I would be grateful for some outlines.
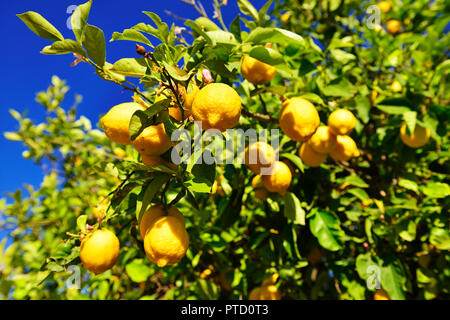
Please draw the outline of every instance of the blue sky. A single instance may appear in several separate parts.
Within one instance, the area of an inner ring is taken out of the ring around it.
[[[67,11],[69,6],[82,4],[86,1],[66,0],[53,1],[47,0],[34,1],[0,1],[0,28],[3,32],[2,37],[2,49],[0,62],[2,74],[0,78],[0,120],[1,128],[0,143],[3,156],[0,159],[0,198],[4,197],[6,192],[11,192],[23,187],[24,182],[38,187],[42,180],[42,169],[31,161],[22,158],[23,147],[20,142],[7,141],[2,134],[6,131],[14,131],[18,129],[17,123],[9,114],[8,110],[12,108],[22,112],[28,110],[28,116],[39,123],[45,119],[44,109],[34,101],[36,93],[47,88],[53,74],[67,81],[70,88],[64,106],[69,107],[74,101],[74,94],[83,95],[83,102],[79,105],[78,113],[89,118],[94,124],[98,122],[99,114],[104,113],[113,105],[130,100],[130,92],[124,92],[117,86],[102,80],[94,74],[93,69],[86,64],[70,67],[70,63],[74,60],[72,55],[47,56],[39,53],[42,48],[51,43],[31,32],[16,15],[28,11],[36,11],[46,18],[67,38],[74,38],[72,31],[68,29],[66,23],[70,15]],[[115,31],[122,31],[140,22],[152,23],[141,11],[151,11],[156,13],[169,25],[175,20],[170,16],[163,11],[168,9],[177,15],[192,19],[198,16],[194,8],[178,0],[152,1],[134,0],[130,2],[105,0],[94,0],[88,22],[103,29],[107,42]],[[107,43],[107,61],[113,62],[121,58],[135,56],[134,43],[126,41]],[[222,9],[225,22],[228,26],[239,11],[235,0],[229,0],[227,6]],[[203,0],[202,2],[208,14],[212,16],[212,0]],[[263,0],[253,0],[252,2],[258,9],[266,2]],[[182,21],[174,21],[178,25],[183,25]],[[4,236],[0,232],[0,239]]]

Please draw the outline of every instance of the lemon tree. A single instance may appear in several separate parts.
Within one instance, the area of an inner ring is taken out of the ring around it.
[[[240,12],[230,24],[224,23],[221,12],[229,9],[225,1],[217,2],[215,18],[202,14],[170,27],[157,13],[145,11],[132,27],[108,35],[90,23],[91,0],[78,6],[72,17],[74,35],[63,34],[36,11],[17,14],[30,30],[51,43],[40,50],[45,55],[67,54],[92,67],[97,76],[129,94],[127,102],[104,107],[109,110],[95,124],[75,111],[81,97],[70,110],[61,107],[70,87],[55,75],[48,89],[37,94],[36,99],[49,116],[41,124],[14,110],[10,110],[20,129],[5,133],[6,138],[24,144],[23,156],[33,162],[50,164],[38,189],[26,185],[0,201],[0,227],[9,231],[10,244],[0,243],[0,297],[16,299],[446,299],[450,297],[449,167],[449,100],[448,17],[445,0],[361,2],[354,0],[270,1],[259,7],[247,0],[237,0]],[[221,161],[217,149],[225,139],[242,141],[242,163]],[[129,41],[130,54],[116,61],[106,61],[106,50],[117,41]],[[264,130],[279,143],[253,144],[245,132]],[[172,139],[174,132],[186,132],[188,147],[177,160],[173,155],[182,136]],[[245,150],[258,153],[256,164],[248,163]],[[378,5],[379,10],[367,10],[368,5]],[[196,130],[196,122],[201,121],[203,131]],[[194,142],[205,138],[199,149]],[[30,55],[39,49],[28,48]],[[199,158],[214,160],[197,162]]]

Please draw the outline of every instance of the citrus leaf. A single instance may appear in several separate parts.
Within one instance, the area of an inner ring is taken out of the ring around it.
[[[120,40],[139,42],[147,45],[153,48],[155,48],[154,47],[150,41],[142,34],[136,30],[134,29],[125,29],[122,33],[116,32],[114,32],[110,41],[110,42]]]
[[[50,55],[55,54],[62,54],[75,53],[85,57],[87,56],[86,52],[82,46],[77,42],[73,40],[69,39],[64,39],[66,40],[59,41],[55,41],[52,45],[44,47],[41,53]]]
[[[145,264],[143,259],[136,259],[126,265],[125,268],[128,275],[133,282],[137,282],[138,283],[146,281],[151,274],[152,270],[149,266]]]
[[[303,173],[304,171],[304,166],[302,161],[301,158],[294,154],[288,153],[282,153],[281,155],[280,153],[280,158],[285,158],[289,160],[298,167],[301,172]]]
[[[33,32],[40,37],[53,41],[64,40],[64,38],[60,32],[49,22],[38,13],[31,11],[16,15],[27,25],[27,27]]]
[[[285,205],[284,208],[284,214],[288,219],[290,221],[294,223],[295,224],[305,225],[305,211],[301,206],[300,201],[294,193],[290,192],[286,192],[284,196]]]
[[[87,24],[84,31],[82,39],[82,43],[88,55],[98,66],[102,67],[105,63],[106,55],[105,40],[103,31],[97,27]]]

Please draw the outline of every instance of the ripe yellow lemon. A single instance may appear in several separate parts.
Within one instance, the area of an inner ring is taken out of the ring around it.
[[[290,169],[284,162],[276,161],[272,167],[271,174],[262,176],[264,186],[268,191],[273,192],[277,192],[282,195],[284,195],[286,191],[289,187],[291,183],[292,178],[292,174]]]
[[[148,209],[143,215],[140,222],[139,229],[140,227],[140,233],[143,240],[145,235],[149,228],[156,219],[165,216],[165,215],[174,217],[178,219],[182,223],[184,227],[185,223],[185,219],[183,215],[176,207],[172,206],[166,212],[162,206],[158,205],[154,205]]]
[[[201,121],[203,130],[211,129],[212,128],[224,131],[235,126],[239,120],[241,112],[241,100],[239,95],[233,88],[226,84],[220,83],[211,83],[200,90],[195,97],[192,106],[192,115],[196,121]]]
[[[399,81],[395,80],[396,81],[393,81],[390,87],[392,91],[397,92],[401,92],[402,90],[402,86]]]
[[[94,273],[99,274],[111,268],[117,261],[119,254],[119,248],[120,246],[119,241],[115,234],[111,231],[106,229],[99,229],[89,234],[82,240],[80,248],[80,258],[85,268]]]
[[[100,121],[106,135],[111,141],[121,144],[126,145],[132,144],[129,135],[129,123],[132,116],[135,111],[140,110],[145,110],[139,103],[129,102],[131,103],[123,103],[115,106],[108,111],[108,113],[103,116]]]
[[[320,123],[319,115],[314,105],[307,100],[299,97],[295,97],[285,101],[283,104],[280,115],[279,122],[281,128],[286,135],[291,139],[295,141],[305,141],[315,132]]]
[[[244,55],[241,66],[241,72],[244,78],[250,82],[256,85],[263,84],[271,81],[274,77],[276,73],[276,68],[266,63],[260,61],[248,55]]]
[[[254,189],[255,195],[255,197],[262,201],[266,198],[267,198],[268,194],[267,190],[265,190],[264,185],[262,180],[262,176],[258,174],[252,180],[251,184]]]
[[[350,133],[354,128],[356,124],[356,119],[352,112],[346,109],[339,109],[332,112],[329,116],[328,121],[328,125],[331,131],[336,135],[346,135]]]
[[[315,152],[326,154],[333,150],[337,143],[336,135],[334,134],[328,126],[320,126],[316,131],[311,137],[308,142]]]
[[[359,156],[359,151],[356,144],[353,139],[349,136],[345,135],[343,136],[339,135],[338,137],[337,135],[337,144],[333,151],[329,154],[335,161],[346,161],[353,157],[355,157]]]
[[[430,136],[430,130],[421,126],[418,124],[416,124],[415,129],[412,135],[408,135],[407,131],[406,130],[406,123],[404,122],[401,127],[400,132],[400,137],[403,142],[403,143],[412,148],[418,148],[423,146],[428,143]]]
[[[261,169],[270,167],[276,160],[276,154],[274,150],[270,145],[265,142],[257,141],[248,146],[245,151],[245,162],[248,168],[253,172],[257,174],[261,174]]]
[[[396,34],[400,32],[401,31],[401,27],[402,25],[400,21],[396,20],[390,20],[386,23],[386,27],[389,33],[394,34]]]
[[[175,170],[176,170],[177,166],[173,163],[168,162],[163,159],[162,157],[158,156],[153,156],[141,155],[142,157],[142,161],[145,165],[154,166],[165,165]],[[151,172],[154,170],[150,169],[148,170]]]
[[[181,260],[186,253],[189,243],[189,237],[183,224],[180,219],[172,216],[164,216],[156,219],[151,225],[147,231],[144,238],[144,247],[146,254],[150,260],[155,263],[160,267],[174,264]]]
[[[309,141],[302,143],[298,153],[304,164],[310,167],[317,167],[319,166],[326,161],[327,155],[328,154],[320,153],[316,152],[312,147],[309,142]]]
[[[392,6],[392,2],[388,1],[382,1],[377,4],[381,11],[383,11],[385,13],[389,12]]]
[[[160,124],[150,126],[144,129],[136,139],[132,143],[136,150],[140,153],[144,155],[148,155],[153,156],[160,155],[167,151],[173,144],[167,135],[164,126],[161,122]]]
[[[108,206],[109,208],[110,202],[109,198],[100,197],[99,201],[101,202],[93,208],[93,210],[94,216],[98,219],[103,219],[103,218],[106,214]]]
[[[281,298],[280,294],[278,291],[277,287],[273,285],[265,285],[263,286],[254,288],[250,293],[249,296],[249,300],[280,300]]]
[[[385,290],[381,289],[377,289],[374,294],[374,300],[392,300],[389,297],[389,296]]]

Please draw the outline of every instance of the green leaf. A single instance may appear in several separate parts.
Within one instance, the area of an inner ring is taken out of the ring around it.
[[[280,153],[280,158],[285,158],[289,160],[298,167],[301,172],[303,173],[304,171],[304,166],[302,161],[301,158],[294,154],[288,153],[282,153],[281,155]]]
[[[370,199],[366,191],[360,188],[352,188],[347,190],[347,193],[349,193],[355,196],[362,201],[366,201]]]
[[[359,254],[357,258],[356,259],[356,270],[358,274],[361,279],[366,280],[369,275],[368,272],[368,267],[375,264],[372,259],[370,253],[367,253],[363,254]]]
[[[205,279],[197,279],[198,293],[199,298],[205,300],[216,300],[219,298],[220,290],[218,286],[213,282]]]
[[[257,21],[259,21],[259,17],[258,12],[254,6],[247,0],[237,0],[237,3],[241,12],[244,14],[253,18]]]
[[[187,188],[192,192],[207,193],[211,192],[211,189],[214,183],[215,177],[215,170],[216,164],[211,164],[202,163],[200,164],[195,164],[192,168],[191,172],[194,177],[190,180],[189,180],[184,183]]]
[[[331,251],[336,251],[343,248],[343,246],[345,235],[343,231],[340,226],[340,222],[337,216],[333,213],[329,211],[321,210],[316,210],[310,219],[310,223],[309,225],[312,233],[318,240],[321,246]]]
[[[23,139],[21,135],[19,133],[13,132],[5,132],[4,135],[5,138],[11,141],[21,141]]]
[[[136,212],[137,214],[136,218],[139,223],[149,204],[150,204],[157,192],[161,190],[164,184],[168,182],[170,178],[170,176],[166,174],[157,172],[156,174],[155,172],[155,178],[148,184],[146,188],[143,196],[142,205],[139,211]]]
[[[355,87],[345,78],[341,77],[332,81],[322,90],[323,94],[328,95],[326,96],[347,97],[351,97],[356,91]]]
[[[298,97],[301,97],[310,101],[311,102],[322,105],[324,105],[324,102],[321,97],[313,93],[304,93],[306,94],[302,94]]]
[[[143,11],[144,15],[145,13],[149,18],[153,20],[158,29],[158,38],[163,42],[167,44],[169,44],[168,40],[170,31],[168,25],[162,21],[158,15],[152,12],[147,11]]]
[[[268,10],[272,4],[273,0],[268,0],[259,11],[258,13],[259,21],[261,21],[265,20],[265,16],[267,15]]]
[[[195,22],[200,28],[206,32],[206,31],[210,31],[221,30],[219,26],[209,19],[205,17],[201,16],[195,20]]]
[[[361,188],[368,188],[369,186],[365,181],[355,174],[352,174],[342,179],[339,179],[338,182],[339,184],[346,183]]]
[[[50,55],[55,54],[62,54],[75,53],[85,57],[87,56],[86,52],[82,46],[77,42],[71,39],[64,39],[66,40],[59,41],[55,41],[52,45],[44,47],[41,53]]]
[[[105,63],[106,55],[105,40],[103,31],[97,27],[87,24],[84,31],[83,36],[82,43],[87,52],[88,56],[99,66],[102,67]]]
[[[133,282],[137,282],[138,283],[146,281],[151,274],[152,272],[151,268],[147,265],[145,264],[143,259],[136,259],[131,262],[127,264],[125,268],[128,275]]]
[[[305,210],[301,207],[300,200],[298,199],[296,195],[291,192],[286,192],[284,196],[285,205],[284,208],[284,214],[288,219],[289,220],[295,224],[305,225]]]
[[[271,65],[275,65],[279,64],[284,63],[284,60],[282,54],[278,51],[274,49],[261,46],[260,46],[252,48],[249,54],[252,57],[258,60],[268,64]]]
[[[414,240],[416,237],[416,228],[417,226],[415,222],[411,220],[407,221],[408,220],[404,220],[402,221],[396,225],[396,227],[399,231],[399,236],[406,241],[410,242]]]
[[[150,41],[142,34],[134,29],[125,29],[122,33],[116,32],[114,32],[110,41],[110,42],[120,40],[124,40],[128,41],[139,42],[147,45],[153,48],[155,48],[154,47]]]
[[[216,44],[231,45],[233,46],[238,44],[233,34],[232,33],[221,30],[218,30],[214,31],[207,31],[206,33],[210,39],[212,39]]]
[[[64,267],[63,267],[55,262],[54,261],[50,261],[46,266],[47,270],[54,272],[60,272],[64,271]]]
[[[86,215],[82,215],[77,218],[77,225],[78,229],[80,229],[82,233],[87,233],[86,224],[88,216]]]
[[[275,43],[287,45],[288,44],[293,44],[304,45],[304,39],[299,35],[287,30],[279,28],[266,28],[258,27],[253,30],[245,40],[244,43],[254,43],[258,44]]]
[[[444,198],[450,195],[450,188],[448,184],[439,182],[430,182],[423,186],[421,188],[422,192],[427,196],[431,198]]]
[[[75,10],[72,15],[71,20],[72,31],[73,31],[77,41],[81,43],[83,33],[87,22],[91,7],[92,1],[92,0],[78,6]]]
[[[155,103],[144,111],[140,110],[135,111],[130,120],[129,127],[129,132],[131,141],[134,141],[139,134],[147,127],[153,124],[152,117],[163,110],[168,108],[170,104],[171,100],[169,99],[164,99]]]
[[[450,250],[450,233],[448,230],[440,228],[434,227],[433,227],[430,232],[430,243],[436,246],[438,249],[443,250]]]
[[[186,26],[190,27],[193,31],[193,32],[198,34],[203,37],[206,42],[211,45],[213,45],[213,41],[206,32],[202,30],[200,26],[195,22],[191,20],[187,20],[185,23]]]
[[[342,64],[346,64],[351,61],[356,59],[355,55],[349,53],[345,51],[338,49],[334,49],[330,50],[331,57],[338,62]]]
[[[29,11],[24,13],[16,15],[28,26],[28,28],[40,37],[53,41],[64,40],[64,38],[60,32],[49,22],[38,13],[31,11]]]
[[[125,76],[136,77],[142,77],[146,74],[147,66],[145,58],[124,58],[115,62],[110,70],[114,72]]]

